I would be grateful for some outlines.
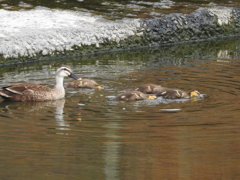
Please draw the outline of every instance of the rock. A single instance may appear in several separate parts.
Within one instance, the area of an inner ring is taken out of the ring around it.
[[[53,55],[64,54],[72,55],[79,54],[84,55],[95,52],[118,50],[128,49],[145,46],[157,46],[167,44],[173,44],[182,42],[201,41],[215,38],[219,38],[233,36],[238,36],[240,32],[240,8],[215,7],[213,8],[201,8],[190,14],[170,14],[159,18],[149,19],[125,19],[113,21],[106,20],[97,16],[94,17],[87,13],[65,10],[37,9],[26,11],[12,11],[0,10],[0,38],[1,42],[0,47],[0,56],[6,60],[1,62],[7,62],[7,59],[16,59],[17,62],[25,59],[30,60],[34,57],[39,58],[43,57],[46,58],[52,57]]]

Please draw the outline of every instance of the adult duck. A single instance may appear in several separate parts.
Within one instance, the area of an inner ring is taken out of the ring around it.
[[[62,65],[57,69],[55,78],[56,80],[56,84],[52,89],[38,84],[28,83],[23,83],[11,85],[3,87],[2,86],[2,90],[0,90],[0,95],[3,99],[13,101],[31,102],[32,101],[44,101],[60,99],[65,97],[65,90],[63,85],[64,77],[70,77],[75,79],[79,79],[72,71],[70,67],[66,65]]]

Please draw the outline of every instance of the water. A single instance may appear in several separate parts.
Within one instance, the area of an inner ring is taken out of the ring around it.
[[[71,10],[78,11],[88,12],[94,15],[100,15],[107,19],[119,19],[127,17],[130,18],[148,18],[159,17],[164,14],[175,13],[190,13],[201,7],[225,6],[232,7],[240,7],[240,3],[239,0],[230,0],[232,1],[224,0],[203,0],[199,1],[193,0],[152,0],[148,1],[140,0],[127,0],[123,1],[119,0],[82,0],[58,0],[54,1],[40,0],[36,1],[28,0],[12,0],[10,1],[0,0],[0,9],[15,10],[27,10],[35,8],[40,6],[49,8],[60,9],[67,9]]]
[[[60,61],[50,61],[13,66],[1,67],[0,86],[28,81],[28,82],[39,83],[51,87],[54,83],[54,74],[58,64],[69,64],[78,76],[93,79],[107,87],[103,90],[79,89],[68,88],[65,99],[55,101],[32,103],[0,103],[0,179],[82,179],[86,180],[97,179],[121,180],[134,179],[239,179],[240,168],[239,164],[240,132],[239,111],[240,103],[239,91],[240,67],[239,39],[228,39],[219,41],[146,49],[71,59],[64,59]],[[161,98],[134,102],[111,101],[111,97],[145,83],[155,83],[164,86],[188,90],[193,89],[199,90],[203,97],[197,100],[166,100]],[[65,77],[65,82],[72,80]]]

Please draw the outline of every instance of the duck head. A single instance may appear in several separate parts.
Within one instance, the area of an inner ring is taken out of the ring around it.
[[[57,69],[56,76],[64,77],[68,77],[67,76],[72,78],[75,79],[82,79],[80,78],[73,73],[71,68],[69,66],[65,65],[62,65]]]
[[[189,92],[190,97],[199,97],[200,95],[200,94],[197,90],[193,90]]]

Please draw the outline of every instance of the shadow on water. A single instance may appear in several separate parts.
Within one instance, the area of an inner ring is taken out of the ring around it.
[[[240,157],[238,150],[240,146],[239,117],[239,81],[240,77],[239,70],[240,63],[239,46],[239,39],[229,39],[225,40],[131,51],[56,61],[34,63],[0,68],[0,86],[27,81],[53,87],[55,70],[59,64],[69,64],[77,76],[93,79],[106,87],[102,90],[66,88],[66,99],[54,101],[33,103],[14,103],[4,102],[0,103],[0,137],[1,179],[26,179],[31,173],[31,178],[40,179],[80,179],[150,179],[239,179],[239,161]],[[111,98],[129,89],[133,89],[144,83],[150,83],[159,84],[163,86],[187,90],[196,89],[202,94],[202,98],[195,100],[169,100],[161,98],[154,100],[148,100],[129,102],[111,100]],[[65,78],[65,83],[72,80]]]

